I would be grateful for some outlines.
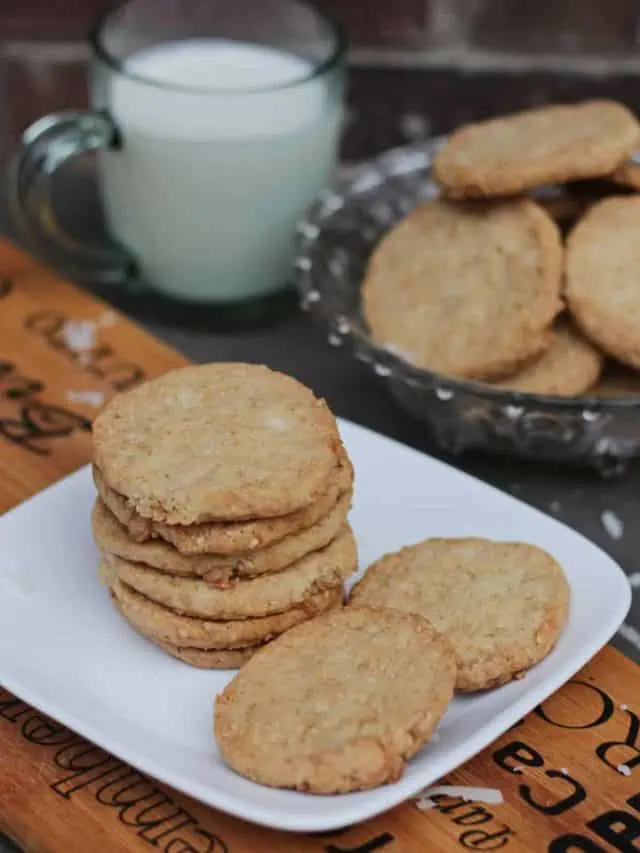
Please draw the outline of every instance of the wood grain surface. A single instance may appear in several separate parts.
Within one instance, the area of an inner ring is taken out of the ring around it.
[[[427,810],[409,802],[371,821],[330,834],[298,835],[262,829],[215,811],[145,777],[0,688],[0,829],[30,853],[141,853],[152,850],[162,853],[280,853],[374,853],[452,853],[467,850],[548,851],[552,853],[592,853],[640,850],[640,671],[636,665],[608,646],[568,685],[441,784],[488,788],[501,793],[501,803],[468,802],[459,796],[435,794]],[[111,309],[58,278],[6,242],[0,248],[0,509],[5,510],[88,461],[91,421],[102,402],[120,390],[186,362],[184,358]]]

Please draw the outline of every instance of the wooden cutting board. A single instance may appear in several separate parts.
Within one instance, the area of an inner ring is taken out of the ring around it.
[[[0,688],[0,828],[29,853],[142,853],[153,849],[159,853],[363,853],[452,853],[463,850],[566,853],[640,850],[640,669],[610,646],[601,652],[578,676],[490,747],[441,783],[489,789],[489,799],[502,798],[502,802],[469,802],[457,794],[434,794],[427,810],[409,802],[371,821],[326,835],[296,835],[262,829],[215,811],[149,779],[49,719]],[[0,242],[0,506],[4,511],[87,461],[90,449],[90,423],[98,407],[114,393],[186,362],[184,358],[111,309],[52,274],[6,242]]]

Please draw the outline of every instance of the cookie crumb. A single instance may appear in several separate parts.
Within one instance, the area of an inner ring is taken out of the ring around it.
[[[624,525],[621,519],[611,510],[607,509],[601,513],[601,521],[603,526],[610,537],[616,540],[620,540],[623,536],[624,532]]]

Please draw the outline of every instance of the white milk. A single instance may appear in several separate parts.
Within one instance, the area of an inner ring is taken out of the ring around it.
[[[340,113],[324,79],[312,79],[293,86],[285,85],[313,73],[307,62],[272,49],[218,40],[191,40],[143,52],[128,60],[125,73],[111,77],[108,96],[109,109],[123,135],[123,149],[100,156],[104,201],[113,234],[136,254],[150,283],[165,292],[191,300],[229,301],[269,293],[283,286],[289,269],[294,223],[312,198],[328,181],[332,170]],[[165,84],[200,89],[189,93]]]

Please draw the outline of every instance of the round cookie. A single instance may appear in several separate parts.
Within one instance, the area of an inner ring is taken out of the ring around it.
[[[562,322],[556,325],[550,346],[539,358],[522,368],[518,373],[492,384],[492,387],[521,392],[549,395],[580,396],[597,381],[603,367],[604,359],[601,353],[570,324]]]
[[[405,762],[427,742],[452,697],[456,665],[449,645],[424,619],[391,610],[350,610],[335,611],[293,628],[260,651],[242,669],[215,700],[214,732],[224,761],[237,772],[261,784],[327,794],[369,789],[398,779],[403,773]]]
[[[569,588],[562,570],[556,561],[542,549],[529,544],[496,542],[478,538],[431,539],[388,555],[373,564],[352,591],[348,606],[363,607],[383,606],[422,615],[449,639],[453,647],[457,664],[456,689],[464,691],[473,691],[497,686],[517,677],[545,657],[555,644],[568,618]]]
[[[512,195],[547,184],[559,183],[608,175],[634,152],[640,141],[640,125],[634,115],[621,104],[605,100],[593,100],[567,106],[562,105],[544,106],[464,126],[455,131],[434,157],[433,176],[448,196],[458,198],[487,197]]]
[[[640,368],[640,288],[638,284],[638,271],[640,267],[640,196],[611,197],[594,205],[568,236],[566,252],[566,299],[572,315],[587,336],[613,358],[632,367]]]
[[[336,505],[341,496],[351,492],[353,485],[353,469],[345,451],[340,449],[333,476],[313,504],[295,512],[278,518],[238,522],[220,523],[212,522],[195,525],[171,525],[154,522],[142,517],[128,503],[126,499],[108,486],[97,467],[93,466],[93,477],[100,498],[127,531],[129,538],[137,542],[143,542],[153,538],[161,538],[185,555],[210,554],[224,555],[241,553],[256,549],[262,549],[288,536],[310,527],[328,514]]]
[[[130,563],[114,555],[103,554],[102,574],[108,585],[112,586],[116,578],[152,600],[178,613],[209,619],[230,620],[281,613],[301,603],[316,593],[341,586],[349,575],[355,571],[357,564],[357,554],[354,536],[350,528],[346,525],[342,533],[325,548],[308,555],[283,572],[234,581],[219,587],[213,586],[201,579],[172,576],[135,563]]]
[[[333,472],[340,443],[335,420],[324,401],[318,400],[307,387],[287,376],[260,365],[223,363],[186,367],[169,373],[113,398],[98,415],[93,426],[94,459],[106,482],[116,491],[125,496],[141,516],[164,523],[189,525],[208,521],[235,521],[286,515],[314,503]]]
[[[94,538],[100,550],[114,554],[128,561],[141,563],[170,574],[190,577],[200,576],[211,582],[239,577],[248,577],[280,571],[308,554],[325,546],[336,537],[345,523],[351,504],[351,495],[345,494],[327,516],[305,530],[284,538],[264,549],[232,555],[184,555],[162,540],[131,541],[125,529],[99,499],[95,503],[92,518]]]
[[[315,616],[341,604],[343,596],[342,588],[317,593],[285,612],[269,616],[223,621],[204,620],[181,615],[147,598],[117,579],[111,590],[116,604],[129,623],[146,636],[181,647],[212,649],[217,648],[242,648],[264,642]]]
[[[491,204],[462,204],[436,200],[421,205],[385,236],[373,252],[363,286],[363,309],[376,343],[404,352],[415,366],[450,376],[479,380],[499,378],[515,371],[521,364],[541,354],[550,343],[550,324],[561,309],[560,290],[562,266],[562,249],[557,226],[539,206],[527,199]]]
[[[259,645],[240,649],[228,649],[224,650],[216,649],[202,649],[176,646],[166,642],[154,641],[158,646],[175,658],[198,668],[214,670],[239,669],[258,651],[263,647]]]

